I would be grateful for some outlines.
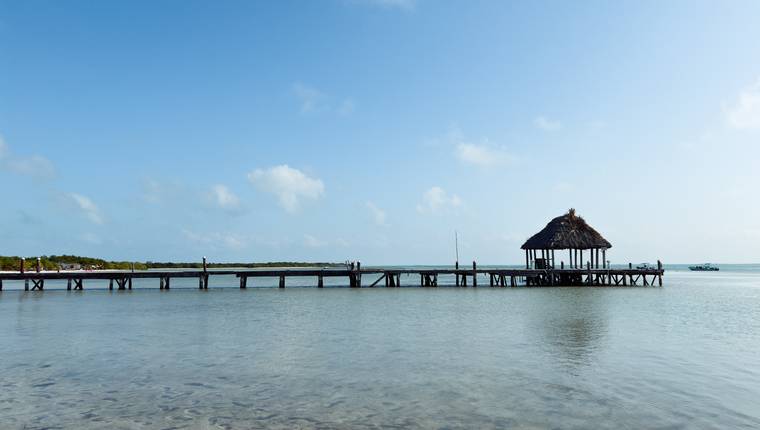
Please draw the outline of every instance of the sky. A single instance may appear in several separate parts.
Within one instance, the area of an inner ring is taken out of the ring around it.
[[[78,254],[116,260],[187,261],[331,261],[360,260],[364,264],[451,264],[455,258],[454,234],[458,233],[460,261],[484,264],[518,264],[525,260],[519,245],[571,206],[614,245],[607,257],[614,263],[650,261],[759,263],[760,251],[760,1],[636,1],[532,2],[416,0],[229,1],[0,1],[0,255]]]

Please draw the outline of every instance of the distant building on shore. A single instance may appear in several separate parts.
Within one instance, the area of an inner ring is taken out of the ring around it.
[[[59,264],[61,270],[81,270],[81,265],[78,263],[60,263],[60,266]]]

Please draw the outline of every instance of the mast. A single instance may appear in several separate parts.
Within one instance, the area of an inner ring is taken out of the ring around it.
[[[458,234],[456,230],[455,231],[455,243],[456,261],[458,265],[459,256],[458,251]]]

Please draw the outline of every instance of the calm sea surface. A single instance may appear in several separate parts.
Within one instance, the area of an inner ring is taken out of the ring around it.
[[[155,279],[130,292],[100,290],[27,292],[0,292],[0,429],[45,428],[91,429],[341,428],[694,429],[760,428],[760,267],[735,265],[715,274],[668,270],[663,288],[453,288],[421,289],[267,288],[239,290],[233,278],[215,280],[209,292],[193,289],[197,281],[173,280],[171,291],[158,291]],[[414,278],[403,279],[408,286],[419,282]]]

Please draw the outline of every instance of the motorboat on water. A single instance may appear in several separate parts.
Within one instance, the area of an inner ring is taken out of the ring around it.
[[[693,266],[689,266],[690,271],[719,271],[719,267],[707,263],[705,264]]]

